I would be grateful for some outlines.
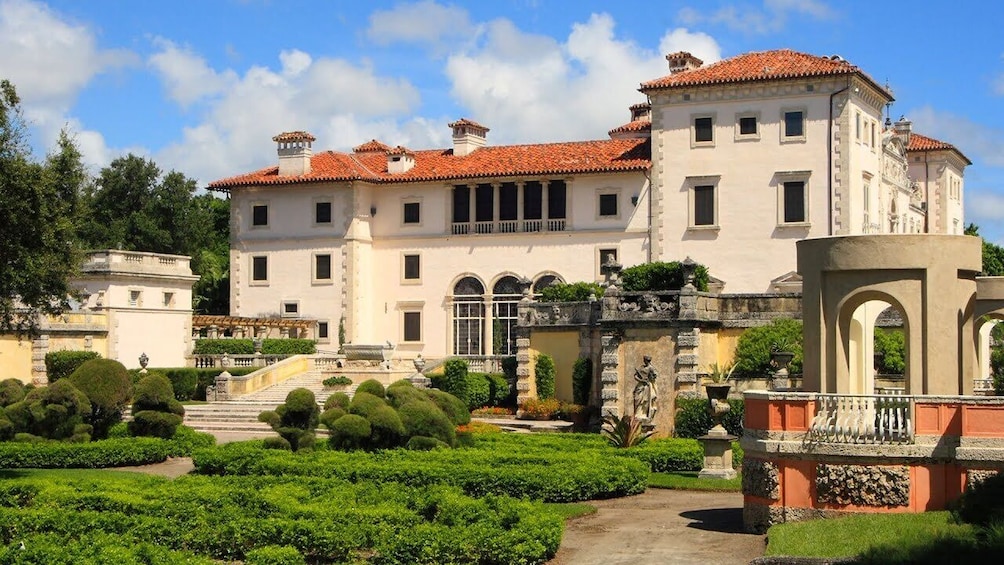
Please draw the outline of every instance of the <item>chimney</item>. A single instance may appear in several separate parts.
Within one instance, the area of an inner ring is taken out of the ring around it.
[[[401,146],[397,146],[387,152],[387,165],[389,174],[401,174],[406,172],[415,166],[415,154],[406,148]]]
[[[631,121],[646,120],[651,121],[651,105],[648,103],[638,103],[629,107],[631,114]]]
[[[454,156],[462,157],[470,154],[482,147],[486,146],[486,134],[490,129],[466,118],[447,124],[452,128],[453,134],[453,152]]]
[[[279,169],[278,176],[297,176],[311,173],[311,158],[312,154],[311,143],[317,139],[306,131],[294,131],[282,133],[271,138],[278,144]]]
[[[904,144],[908,144],[909,142],[912,131],[912,122],[905,118],[905,116],[901,116],[901,118],[893,124],[894,133],[901,138]]]
[[[672,53],[666,56],[671,74],[676,74],[680,72],[701,68],[703,61],[688,52],[680,51],[681,52]]]

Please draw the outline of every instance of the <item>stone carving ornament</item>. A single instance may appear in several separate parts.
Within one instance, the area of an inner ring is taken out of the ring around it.
[[[655,417],[656,409],[657,392],[656,381],[658,375],[656,370],[651,364],[651,357],[646,354],[643,358],[643,365],[635,369],[634,375],[635,385],[633,394],[634,404],[634,416],[650,420]]]
[[[895,507],[908,505],[910,498],[910,478],[908,466],[875,466],[818,464],[816,470],[816,485],[818,502],[830,504],[881,507]]]

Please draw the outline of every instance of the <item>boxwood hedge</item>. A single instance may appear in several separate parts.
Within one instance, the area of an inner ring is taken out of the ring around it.
[[[100,468],[142,465],[161,462],[169,457],[188,456],[196,449],[214,445],[215,439],[212,435],[195,431],[185,427],[180,427],[172,440],[145,437],[129,438],[116,438],[86,443],[44,442],[40,443],[0,442],[0,469],[49,468]]]

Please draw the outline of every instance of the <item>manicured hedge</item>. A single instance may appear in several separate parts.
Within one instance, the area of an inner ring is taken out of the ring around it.
[[[316,341],[307,339],[264,339],[262,347],[262,353],[266,355],[285,355],[312,354],[316,353]]]
[[[568,284],[562,283],[555,283],[548,286],[541,290],[540,299],[541,302],[583,302],[588,301],[591,295],[599,299],[603,297],[605,289],[597,283],[587,282],[577,282]]]
[[[30,562],[61,563],[207,563],[206,557],[222,562],[271,563],[491,564],[542,563],[555,554],[561,538],[562,518],[541,504],[504,497],[470,498],[451,486],[412,488],[398,484],[351,484],[342,480],[299,477],[181,477],[174,480],[126,475],[81,478],[34,476],[0,481],[0,519],[8,546],[0,554],[17,558],[18,545],[22,539],[52,552]],[[137,560],[133,548],[144,548],[151,556]],[[94,548],[87,554],[82,546],[84,541]]]
[[[481,448],[424,451],[390,450],[375,453],[323,451],[301,454],[264,450],[259,442],[242,442],[208,450],[199,450],[193,456],[197,473],[212,475],[334,477],[356,482],[401,483],[413,487],[427,487],[446,484],[458,486],[468,495],[481,497],[502,495],[556,502],[567,502],[624,496],[644,491],[650,469],[648,465],[632,458],[592,449],[582,451],[538,449],[535,445],[509,445],[506,451]]]
[[[53,383],[60,379],[68,376],[72,373],[81,365],[85,362],[93,359],[97,359],[101,357],[97,352],[91,351],[56,351],[47,353],[44,360],[47,374],[48,382]]]
[[[197,339],[192,354],[201,355],[250,355],[255,353],[253,339]],[[316,341],[307,339],[263,339],[261,353],[265,355],[283,355],[312,354],[316,353]]]
[[[202,401],[206,400],[206,388],[215,384],[215,378],[224,370],[220,368],[186,368],[149,368],[147,374],[160,374],[168,378],[172,385],[176,399],[180,401],[187,401],[191,400]],[[248,374],[260,369],[260,367],[231,367],[226,370],[233,376],[240,376]],[[139,369],[133,369],[129,371],[131,380],[135,384],[144,376]]]
[[[708,413],[708,398],[697,397],[693,398],[678,397],[676,401],[675,434],[677,438],[696,438],[707,434],[713,425],[712,419]],[[741,437],[743,432],[744,403],[742,399],[728,399],[731,409],[722,419],[723,426],[729,434]]]
[[[0,469],[49,468],[99,468],[142,465],[161,462],[169,457],[188,456],[196,449],[214,446],[215,438],[209,434],[197,432],[181,426],[172,440],[142,437],[134,438],[117,438],[87,443],[46,442],[42,443],[0,442]]]
[[[621,276],[624,290],[629,292],[652,291],[676,291],[682,289],[685,283],[683,268],[680,262],[674,261],[672,262],[655,262],[642,264],[623,269]],[[694,283],[697,290],[707,292],[709,279],[707,268],[703,265],[697,264],[694,271],[695,278]]]

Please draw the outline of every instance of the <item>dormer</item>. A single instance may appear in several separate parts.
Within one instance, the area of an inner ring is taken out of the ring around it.
[[[272,138],[278,145],[277,150],[279,159],[278,176],[297,176],[311,173],[312,142],[317,139],[305,130],[280,133]]]
[[[666,56],[671,74],[676,74],[680,72],[697,69],[703,65],[703,61],[688,52],[682,51],[673,53]]]
[[[415,164],[415,154],[401,145],[387,151],[387,168],[389,174],[401,174],[406,172],[413,168]]]
[[[448,125],[452,128],[453,134],[453,155],[459,157],[468,155],[480,148],[486,146],[486,134],[490,129],[466,118],[463,118]]]

